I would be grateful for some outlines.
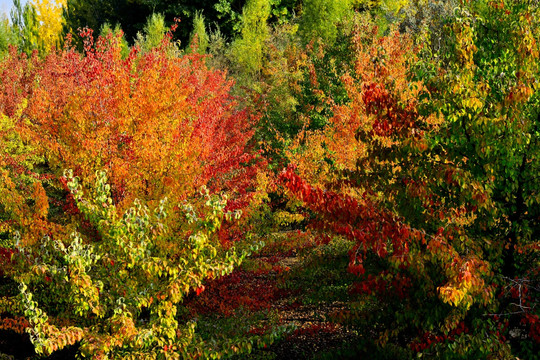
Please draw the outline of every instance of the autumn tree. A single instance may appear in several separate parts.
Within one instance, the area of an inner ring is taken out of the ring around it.
[[[39,30],[38,48],[41,53],[47,53],[55,48],[59,48],[61,41],[61,37],[63,25],[63,10],[66,5],[66,0],[34,0],[30,2],[36,11],[36,18]]]
[[[227,172],[238,166],[238,175],[245,170],[239,164],[248,158],[241,155],[252,130],[245,114],[236,110],[234,102],[228,100],[228,90],[231,85],[220,71],[211,72],[204,66],[204,59],[196,55],[179,58],[165,56],[166,48],[159,50],[161,55],[151,52],[136,57],[135,51],[124,61],[121,56],[118,40],[101,38],[95,45],[87,37],[87,55],[81,58],[72,50],[47,57],[41,66],[49,70],[41,74],[41,79],[34,89],[26,111],[34,119],[33,126],[37,136],[46,140],[51,166],[76,168],[79,174],[89,178],[100,168],[109,169],[117,200],[140,198],[160,199],[170,191],[180,197],[210,181],[220,181],[214,176],[223,170]],[[73,125],[88,135],[80,136],[69,130]],[[233,163],[223,152],[239,155]],[[224,125],[237,123],[233,128]],[[206,164],[199,167],[196,162]],[[149,136],[154,130],[156,136]]]
[[[266,43],[265,65],[260,75],[254,98],[258,105],[257,109],[262,115],[257,131],[257,139],[263,143],[267,156],[272,160],[274,169],[281,169],[288,161],[285,152],[294,141],[293,139],[303,130],[320,130],[326,125],[333,114],[334,107],[348,102],[349,100],[342,76],[354,67],[354,41],[353,30],[355,25],[368,20],[368,14],[355,13],[350,18],[344,19],[336,34],[336,42],[312,43],[304,46],[298,32],[298,24],[288,23],[272,28],[271,35]]]
[[[529,333],[528,341],[538,341],[534,290],[517,291],[527,284],[535,287],[538,270],[535,264],[536,228],[531,221],[536,218],[534,181],[527,171],[536,171],[536,130],[535,93],[531,83],[537,59],[536,27],[524,20],[520,32],[508,36],[515,39],[511,53],[515,68],[511,73],[520,75],[505,88],[500,86],[498,65],[487,61],[495,43],[488,38],[495,25],[485,26],[485,16],[466,20],[468,16],[455,19],[453,54],[435,65],[415,55],[409,38],[395,34],[378,39],[376,28],[362,27],[356,31],[355,66],[351,72],[342,77],[350,102],[334,107],[332,116],[321,130],[301,132],[289,156],[293,165],[281,175],[282,182],[294,198],[304,201],[312,224],[328,240],[335,236],[344,237],[357,243],[350,253],[349,271],[358,275],[359,281],[350,288],[357,296],[349,314],[342,314],[347,322],[357,318],[362,326],[381,325],[374,342],[385,352],[404,338],[412,339],[396,356],[406,358],[416,353],[441,357],[456,353],[465,358],[472,356],[506,358],[521,351],[520,339],[512,339],[510,346],[504,342],[508,334],[508,319],[499,320],[498,316],[518,315],[512,325]],[[516,3],[506,14],[533,22],[535,8]],[[511,305],[511,300],[497,300],[496,296],[503,288],[503,296],[518,298],[522,306]],[[473,29],[483,29],[482,41],[475,40]],[[501,117],[500,129],[489,120]],[[510,121],[507,111],[523,120]],[[446,60],[449,65],[445,70],[437,70]],[[498,5],[491,3],[486,9],[499,9]],[[515,137],[499,136],[507,131]],[[498,19],[494,12],[488,19]],[[511,130],[516,125],[523,131]]]
[[[14,245],[10,238],[15,230],[31,242],[35,242],[44,232],[51,231],[54,227],[46,221],[49,211],[49,203],[43,186],[48,186],[50,177],[41,171],[45,160],[38,152],[36,146],[29,141],[28,133],[21,126],[21,116],[27,102],[23,101],[15,110],[12,115],[2,114],[0,118],[0,143],[3,149],[0,159],[0,194],[3,198],[0,202],[0,252],[6,255],[13,253]],[[10,257],[5,255],[0,261],[1,274],[7,272],[10,267]]]
[[[120,40],[121,54],[123,58],[127,58],[130,52],[130,48],[122,30],[118,24],[116,24],[113,29],[109,23],[102,24],[100,31],[100,37],[108,39],[110,41],[115,41]]]
[[[199,53],[176,58],[168,53],[170,34],[155,48],[141,54],[134,48],[126,59],[122,57],[121,34],[95,39],[87,28],[85,34],[85,54],[80,54],[68,47],[40,58],[36,55],[29,57],[14,50],[0,63],[4,88],[0,101],[3,114],[0,131],[1,146],[0,225],[2,270],[9,279],[20,284],[21,299],[4,293],[0,303],[2,313],[11,313],[1,324],[0,328],[21,331],[27,328],[38,353],[48,354],[76,342],[81,344],[81,353],[123,357],[128,348],[135,354],[180,353],[189,358],[198,354],[229,354],[250,349],[257,340],[254,335],[231,343],[227,337],[217,349],[194,335],[194,323],[180,319],[181,300],[190,294],[202,291],[203,281],[229,273],[258,241],[232,229],[233,219],[256,208],[260,163],[249,148],[253,120],[245,111],[239,110],[230,94],[231,83],[223,72],[209,69]],[[230,194],[227,203],[214,193]],[[74,170],[62,176],[66,167]],[[115,280],[110,271],[122,277]]]
[[[446,150],[446,155],[454,166],[449,171],[453,178],[459,178],[459,174],[465,174],[481,184],[485,192],[485,206],[481,206],[470,226],[470,232],[485,240],[482,244],[484,256],[489,259],[497,274],[494,280],[499,286],[501,300],[498,309],[490,315],[503,314],[502,319],[509,322],[510,327],[522,327],[538,349],[538,313],[535,309],[538,299],[538,291],[533,289],[538,285],[538,247],[539,221],[538,203],[539,135],[538,88],[537,84],[539,57],[538,6],[526,1],[510,2],[472,2],[464,7],[450,29],[455,33],[447,45],[454,50],[452,56],[446,57],[439,55],[444,69],[436,78],[429,77],[440,91],[434,105],[440,105],[446,120],[443,135],[433,140]],[[525,349],[515,353],[526,358],[536,351],[527,348],[520,339],[512,338],[511,343],[514,349]],[[460,190],[453,198],[470,199],[471,194]]]

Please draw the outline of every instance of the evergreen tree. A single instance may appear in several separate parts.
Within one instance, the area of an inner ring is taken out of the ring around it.
[[[87,27],[96,30],[100,29],[102,25],[106,23],[113,24],[119,24],[125,33],[127,41],[132,43],[135,39],[138,32],[142,31],[146,22],[147,17],[153,13],[151,7],[146,0],[67,0],[67,5],[64,10],[65,23],[64,28],[64,33],[72,33],[77,43],[81,44],[78,35],[79,29]]]
[[[192,26],[198,13],[204,14],[206,24],[214,30],[218,29],[225,38],[232,39],[241,33],[242,23],[242,10],[247,0],[200,0],[196,2],[172,0],[67,0],[64,17],[66,21],[64,30],[78,36],[78,29],[88,27],[97,30],[105,23],[120,24],[126,36],[126,40],[131,44],[137,39],[137,33],[142,31],[146,23],[146,19],[154,13],[158,13],[164,15],[166,27],[172,25],[175,18],[179,18],[181,21],[174,35],[184,46],[188,45],[191,39],[193,30]],[[269,0],[271,10],[268,19],[269,23],[281,23],[291,18],[300,11],[301,0]]]
[[[102,25],[100,32],[100,36],[107,38],[111,33],[113,38],[114,39],[118,39],[120,42],[121,53],[123,58],[125,58],[129,55],[130,49],[122,30],[118,23],[113,29],[109,23],[106,23]]]

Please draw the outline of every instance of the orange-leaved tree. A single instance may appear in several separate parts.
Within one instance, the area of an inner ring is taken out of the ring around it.
[[[250,159],[245,149],[252,133],[250,118],[246,112],[237,110],[234,99],[228,94],[231,84],[223,72],[207,69],[203,56],[191,55],[179,57],[168,56],[166,50],[167,44],[146,54],[137,55],[136,50],[124,61],[120,55],[120,48],[116,37],[100,38],[94,45],[91,31],[87,31],[84,57],[70,48],[46,58],[40,65],[39,80],[32,90],[26,114],[31,120],[31,128],[44,144],[51,168],[70,167],[85,178],[91,178],[97,169],[109,170],[114,195],[118,203],[130,202],[136,197],[153,200],[172,195],[180,199],[199,187],[210,182],[219,190],[231,185],[232,180],[242,178],[247,168],[240,165]]]
[[[221,247],[221,226],[235,210],[248,210],[263,196],[255,196],[260,162],[249,148],[254,118],[246,111],[238,110],[236,100],[228,93],[232,84],[223,72],[209,69],[202,55],[177,56],[168,35],[159,46],[141,55],[135,48],[125,60],[121,55],[120,39],[111,35],[94,41],[91,30],[84,30],[85,50],[82,55],[69,46],[42,58],[21,56],[14,49],[1,65],[3,91],[0,100],[3,113],[0,139],[3,150],[0,159],[2,183],[0,204],[2,247],[14,255],[12,260],[2,258],[4,274],[13,285],[19,284],[20,295],[6,294],[0,302],[3,313],[11,314],[3,327],[20,330],[26,326],[38,353],[48,353],[79,342],[81,353],[104,357],[141,356],[217,356],[251,347],[251,343],[242,340],[210,346],[194,334],[195,323],[182,319],[181,302],[193,290],[202,288],[203,280],[229,273],[252,248],[251,244]],[[231,201],[225,202],[210,193],[225,192]],[[204,185],[207,189],[202,196],[196,196]],[[66,168],[74,169],[63,177]],[[148,209],[157,209],[153,216]]]

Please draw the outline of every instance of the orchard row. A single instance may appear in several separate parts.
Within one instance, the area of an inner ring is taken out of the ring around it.
[[[68,347],[87,357],[103,359],[226,358],[268,345],[292,330],[289,324],[239,312],[222,330],[210,331],[188,303],[286,231],[296,229],[298,238],[311,237],[315,253],[329,244],[347,242],[349,282],[341,322],[362,330],[369,346],[396,358],[493,359],[538,358],[540,342],[539,293],[540,251],[540,7],[532,1],[434,1],[384,2],[308,0],[301,4],[264,0],[248,0],[241,13],[224,0],[216,5],[226,36],[207,26],[201,13],[193,11],[194,29],[188,37],[183,23],[177,20],[167,29],[165,15],[151,15],[142,32],[127,40],[119,27],[104,26],[99,37],[86,27],[76,36],[54,37],[32,30],[37,40],[30,40],[28,14],[41,15],[30,5],[16,8],[20,21],[5,25],[3,34],[13,40],[0,61],[0,288],[0,331],[28,334],[37,355],[49,355]],[[59,27],[77,16],[75,2],[66,2]],[[229,306],[230,299],[204,299],[217,308]],[[175,36],[190,38],[186,47]],[[226,292],[227,282],[216,285]]]

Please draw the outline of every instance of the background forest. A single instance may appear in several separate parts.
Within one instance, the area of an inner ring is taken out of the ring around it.
[[[226,359],[540,359],[540,10],[538,0],[201,0],[194,2],[159,0],[30,0],[25,6],[16,0],[10,16],[0,20],[0,359]]]

